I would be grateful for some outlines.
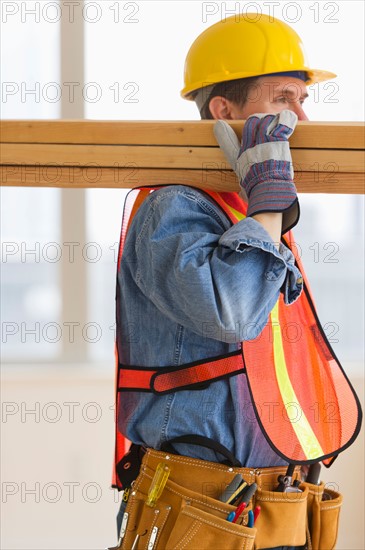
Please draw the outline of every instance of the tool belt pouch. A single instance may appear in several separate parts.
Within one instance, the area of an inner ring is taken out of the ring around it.
[[[213,490],[220,494],[222,489],[226,487],[234,475],[233,470],[211,462],[185,459],[184,464],[180,467],[179,460],[183,457],[170,455],[170,460],[166,460],[166,453],[148,450],[143,460],[141,471],[132,489],[126,509],[124,525],[121,532],[122,542],[121,548],[127,550],[145,549],[152,550],[193,549],[206,550],[216,548],[252,550],[257,529],[246,527],[249,506],[239,521],[243,523],[230,523],[226,518],[236,507],[219,501],[207,495]],[[158,501],[153,508],[145,505],[156,467],[160,461],[170,465],[171,474]],[[215,473],[208,468],[216,469],[219,479],[225,478],[227,482],[209,483],[202,482],[201,469],[195,470],[194,465],[201,462],[210,474]],[[203,489],[198,491],[193,490],[194,486]]]
[[[306,544],[307,506],[308,488],[304,487],[300,485],[301,492],[279,492],[263,490],[259,488],[255,495],[255,506],[261,506],[261,512],[255,524],[257,531],[255,543],[255,549],[274,548],[280,546],[288,546],[299,547]]]
[[[143,459],[140,473],[131,491],[121,532],[122,542],[121,548],[125,550],[154,550],[191,549],[207,550],[213,548],[256,550],[286,546],[300,547],[308,544],[308,550],[329,550],[334,548],[337,536],[338,519],[342,496],[331,490],[324,491],[331,500],[322,500],[324,484],[319,486],[303,483],[299,485],[301,493],[275,492],[278,475],[285,473],[286,468],[262,468],[259,472],[246,468],[239,468],[148,449]],[[227,522],[227,515],[237,508],[217,500],[238,472],[249,483],[257,482],[258,486],[256,493],[237,523]],[[171,473],[160,497],[153,509],[145,504],[157,466],[162,462],[170,466]],[[259,505],[262,509],[252,529],[247,526],[248,511]]]
[[[330,550],[334,549],[337,541],[340,512],[343,498],[341,494],[335,491],[326,488],[323,482],[319,485],[314,485],[306,482],[302,485],[308,488],[308,518],[309,542],[308,547],[311,547],[315,550]]]

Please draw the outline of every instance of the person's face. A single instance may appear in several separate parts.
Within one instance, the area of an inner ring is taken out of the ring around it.
[[[283,76],[274,76],[266,77],[264,76],[259,78],[249,91],[248,98],[244,106],[240,107],[223,98],[219,98],[222,102],[217,102],[213,114],[214,118],[239,119],[247,119],[247,117],[256,113],[266,113],[275,114],[287,109],[292,111],[297,115],[299,120],[308,120],[303,108],[304,101],[308,96],[305,83],[301,80],[296,78]]]

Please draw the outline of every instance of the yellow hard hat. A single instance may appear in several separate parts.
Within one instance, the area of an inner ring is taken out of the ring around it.
[[[288,25],[282,21],[265,14],[249,13],[243,15],[238,14],[232,16],[213,25],[200,34],[193,43],[186,57],[184,75],[184,87],[180,94],[187,99],[193,99],[190,93],[207,86],[225,81],[284,72],[299,71],[307,73],[306,85],[337,77],[334,73],[310,68],[307,62],[302,42],[297,33]]]

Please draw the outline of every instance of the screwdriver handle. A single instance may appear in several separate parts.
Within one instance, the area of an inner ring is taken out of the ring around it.
[[[156,469],[155,474],[150,486],[147,499],[146,501],[146,505],[152,508],[155,506],[157,501],[160,497],[165,486],[170,473],[170,468],[164,463],[159,463]]]

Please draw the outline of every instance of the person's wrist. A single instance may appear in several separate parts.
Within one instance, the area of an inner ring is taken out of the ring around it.
[[[265,213],[260,213],[249,216],[254,220],[262,225],[271,238],[273,243],[278,251],[280,247],[280,242],[282,226],[282,221],[283,215],[279,212],[263,212]]]

